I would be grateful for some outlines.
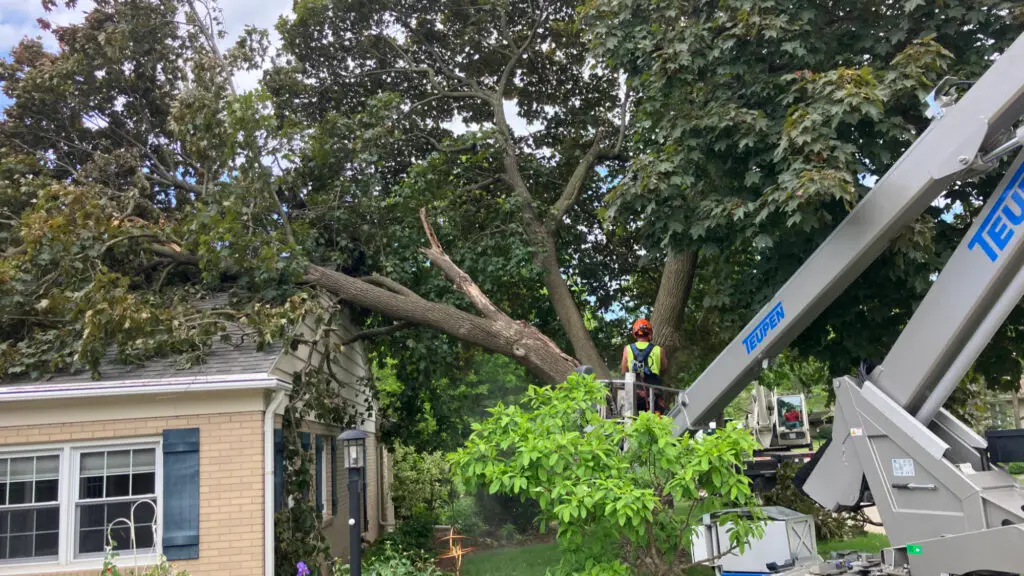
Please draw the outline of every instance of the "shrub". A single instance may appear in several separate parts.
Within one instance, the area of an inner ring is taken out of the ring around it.
[[[455,500],[447,507],[442,516],[442,523],[450,526],[454,526],[458,533],[467,536],[478,536],[485,530],[485,524],[473,498],[469,497],[464,497]]]
[[[499,538],[504,545],[514,544],[519,541],[520,535],[515,525],[509,523],[502,526],[499,532]]]
[[[1024,474],[1024,462],[1012,462],[1014,463],[1009,463],[1008,468],[1008,473],[1016,475]]]
[[[399,522],[394,531],[386,534],[377,539],[368,549],[366,555],[366,559],[373,559],[390,549],[399,550],[406,554],[412,554],[422,559],[430,558],[435,554],[436,548],[434,533],[435,518],[433,514],[423,509],[419,509],[408,518]]]
[[[363,563],[363,573],[375,576],[443,576],[443,573],[415,551],[407,551],[389,542],[385,542],[374,557],[366,559]],[[348,563],[336,561],[332,566],[332,576],[349,576],[350,570]]]
[[[448,465],[442,453],[421,453],[397,443],[393,448],[393,480],[391,490],[391,497],[395,510],[396,518],[400,521],[411,517],[423,511],[434,514],[435,520],[447,502],[450,485]]]
[[[483,486],[490,492],[536,499],[544,521],[558,523],[557,539],[563,552],[558,574],[625,574],[638,565],[644,573],[658,576],[677,575],[689,566],[689,542],[704,512],[734,508],[750,508],[751,518],[727,512],[721,520],[734,524],[728,540],[742,552],[750,538],[763,534],[762,516],[742,470],[755,445],[750,433],[733,424],[704,439],[673,435],[673,420],[646,411],[629,423],[602,419],[595,408],[607,397],[604,385],[589,376],[571,375],[563,386],[529,388],[523,407],[496,406],[490,410],[492,417],[476,425],[465,447],[450,457],[455,471],[471,491]]]

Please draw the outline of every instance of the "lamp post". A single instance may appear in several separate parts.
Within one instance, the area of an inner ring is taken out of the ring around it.
[[[361,514],[361,490],[362,470],[365,465],[365,441],[367,437],[366,433],[357,429],[344,431],[339,437],[342,444],[342,451],[344,466],[348,469],[349,481],[349,518],[348,522],[350,533],[350,576],[361,576],[361,533],[362,529]]]

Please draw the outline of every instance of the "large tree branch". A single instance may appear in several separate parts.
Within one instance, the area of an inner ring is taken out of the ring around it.
[[[550,383],[561,382],[578,365],[576,361],[562,352],[553,342],[529,324],[508,320],[494,320],[474,315],[450,306],[419,298],[402,297],[390,291],[344,274],[314,265],[309,265],[304,276],[305,282],[318,286],[347,303],[387,316],[395,320],[436,329],[457,339],[512,358],[543,380]]]
[[[195,266],[199,266],[200,262],[199,258],[195,255],[177,250],[168,246],[162,245],[151,244],[146,247],[152,253],[162,257],[170,259],[179,264]]]
[[[420,218],[431,247],[420,249],[452,284],[455,288],[467,296],[473,305],[484,317],[494,320],[512,321],[507,315],[495,306],[468,274],[459,268],[446,254],[429,223],[426,208],[420,208]]]
[[[341,343],[344,347],[359,341],[378,337],[392,334],[399,331],[409,328],[411,325],[407,322],[396,322],[396,323],[383,327],[365,330],[357,333],[345,339]]]
[[[547,225],[550,229],[555,229],[560,225],[565,215],[577,201],[580,195],[587,176],[601,151],[601,144],[602,130],[598,128],[592,144],[578,164],[569,180],[565,186],[561,195],[552,208]]]
[[[373,275],[360,278],[364,282],[387,290],[401,296],[423,300],[420,296],[410,289],[391,279],[380,275],[375,274]]]

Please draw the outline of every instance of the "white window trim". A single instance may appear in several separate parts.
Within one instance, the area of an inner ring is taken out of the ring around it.
[[[43,444],[28,446],[0,446],[0,456],[7,458],[21,456],[59,454],[59,490],[60,524],[57,561],[50,560],[36,561],[5,561],[0,564],[0,576],[38,575],[74,571],[99,571],[103,565],[103,557],[74,558],[76,522],[75,504],[78,493],[78,483],[79,454],[96,449],[126,448],[155,448],[157,510],[157,531],[153,553],[132,554],[123,551],[115,563],[122,568],[151,566],[158,563],[162,552],[163,503],[162,437],[145,437],[127,439],[115,439]]]

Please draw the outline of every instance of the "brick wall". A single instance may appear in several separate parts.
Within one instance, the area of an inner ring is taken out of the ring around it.
[[[257,576],[263,573],[263,445],[262,412],[255,411],[230,414],[121,420],[19,427],[0,427],[0,446],[154,436],[169,428],[200,428],[200,550],[199,559],[174,563],[180,568],[187,570],[194,576]],[[61,576],[98,576],[98,569],[85,572],[60,572]]]

